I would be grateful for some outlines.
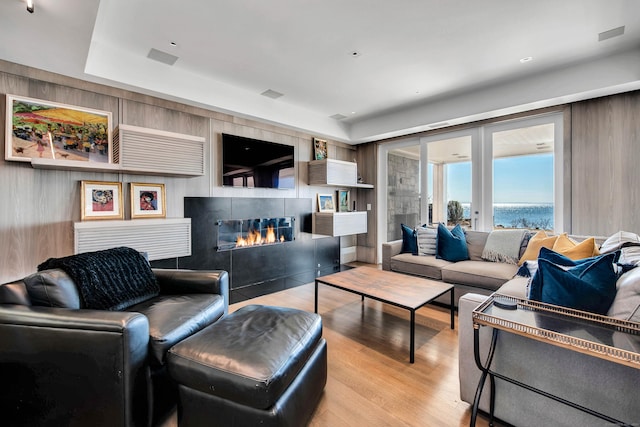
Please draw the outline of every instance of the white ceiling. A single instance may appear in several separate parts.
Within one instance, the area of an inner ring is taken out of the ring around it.
[[[398,0],[392,1],[370,0],[192,0],[187,2],[171,0],[35,0],[35,14],[26,12],[25,0],[0,1],[0,59],[79,78],[307,131],[316,136],[357,143],[520,111],[640,88],[640,1],[634,0]],[[173,66],[146,57],[152,48],[179,57]],[[598,34],[625,25],[624,35],[598,42]],[[259,94],[269,89],[285,95],[275,100]],[[337,113],[347,117],[341,120],[330,118]],[[533,60],[522,64],[519,59],[531,56]]]

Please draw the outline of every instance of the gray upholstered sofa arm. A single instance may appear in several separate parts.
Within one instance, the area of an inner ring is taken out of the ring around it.
[[[382,244],[382,266],[383,270],[389,271],[391,270],[390,263],[392,257],[396,255],[400,254],[402,247],[402,240],[397,240],[388,242]]]
[[[636,369],[574,351],[506,332],[500,331],[498,337],[492,369],[526,384],[628,423],[640,422],[640,400],[637,394],[637,386],[640,382],[640,371]],[[495,417],[519,427],[550,425],[560,427],[587,426],[600,427],[608,424],[604,421],[522,388],[496,379]],[[468,293],[459,299],[459,367],[461,399],[472,404],[480,374],[474,363],[472,311],[487,297]],[[492,329],[488,327],[479,327],[481,360],[485,362]],[[479,409],[485,411],[489,409],[488,401],[489,385],[487,380]],[[611,340],[626,338],[613,332]]]

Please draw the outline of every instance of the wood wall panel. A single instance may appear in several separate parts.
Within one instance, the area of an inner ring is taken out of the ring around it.
[[[637,214],[640,207],[640,167],[640,107],[640,91],[628,93],[580,102],[572,105],[572,234],[594,234],[606,236],[622,230],[640,233],[640,218]]]

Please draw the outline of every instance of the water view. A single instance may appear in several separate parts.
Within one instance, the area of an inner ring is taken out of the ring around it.
[[[553,218],[554,214],[553,209],[553,204],[521,203],[496,203],[494,206],[494,226],[498,227],[513,228],[539,228],[548,230],[554,227]],[[470,218],[470,203],[462,203],[464,218]]]

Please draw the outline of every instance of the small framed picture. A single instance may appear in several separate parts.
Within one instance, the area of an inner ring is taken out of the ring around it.
[[[130,183],[131,209],[131,218],[162,218],[166,217],[165,188],[164,184],[140,183]]]
[[[319,212],[335,212],[335,208],[334,195],[332,194],[321,194],[317,193],[318,209]]]
[[[123,219],[123,209],[122,184],[117,182],[81,181],[81,220],[96,220],[115,219],[113,220]]]
[[[316,138],[313,138],[314,152],[314,160],[323,160],[327,158],[327,141],[325,140],[320,139]]]
[[[337,193],[338,199],[337,197],[338,203],[338,212],[349,212],[350,210],[350,191],[348,190],[338,190]]]

